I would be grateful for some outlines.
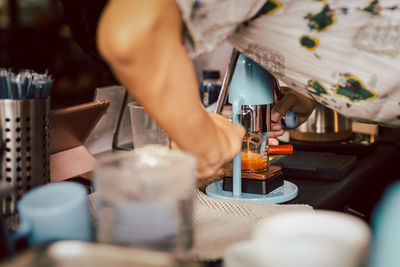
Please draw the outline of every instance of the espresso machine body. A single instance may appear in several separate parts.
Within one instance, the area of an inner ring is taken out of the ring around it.
[[[271,106],[274,101],[274,77],[268,72],[251,59],[241,54],[240,54],[236,65],[235,72],[229,87],[229,103],[232,104],[232,111],[234,115],[240,115],[240,123],[245,127],[246,131],[254,133],[257,132],[269,132],[271,127],[270,116]],[[233,110],[236,108],[241,110]]]
[[[245,128],[248,135],[254,133],[262,137],[262,145],[260,146],[259,153],[264,155],[268,144],[268,133],[271,129],[270,113],[274,99],[274,89],[277,83],[275,77],[256,62],[235,50],[232,54],[227,72],[225,75],[219,98],[217,102],[216,113],[221,113],[223,107],[226,100],[226,96],[229,95],[228,101],[232,106],[232,123],[242,124]],[[286,181],[284,185],[269,194],[264,195],[260,194],[242,193],[242,179],[241,152],[233,158],[232,175],[232,192],[224,191],[219,181],[210,185],[206,189],[206,193],[210,196],[222,199],[230,199],[250,201],[257,201],[275,203],[279,203],[287,201],[297,196],[297,186]],[[268,161],[268,154],[266,158]]]

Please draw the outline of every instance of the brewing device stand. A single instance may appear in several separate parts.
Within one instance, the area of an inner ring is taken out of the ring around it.
[[[228,95],[228,88],[230,86],[229,101],[232,105],[232,123],[244,124],[244,119],[242,109],[243,106],[253,107],[254,106],[266,108],[266,113],[270,114],[270,109],[271,105],[274,101],[274,89],[277,83],[275,78],[267,71],[260,66],[255,62],[233,49],[228,68],[223,81],[219,97],[216,106],[215,113],[220,114],[222,111]],[[211,184],[206,187],[206,194],[212,197],[221,199],[278,203],[286,202],[296,197],[298,193],[298,189],[296,185],[283,179],[282,173],[268,177],[268,173],[265,174],[265,179],[242,179],[241,162],[241,154],[239,153],[233,160],[232,171],[230,177],[227,174],[223,181],[218,181]],[[270,116],[265,116],[262,121],[251,117],[250,123],[245,125],[246,130],[256,131],[266,136],[268,145],[268,133],[270,130]],[[258,113],[262,116],[265,112]]]

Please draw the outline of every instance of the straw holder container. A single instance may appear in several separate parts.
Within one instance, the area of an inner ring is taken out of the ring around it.
[[[26,192],[35,187],[49,182],[50,178],[50,146],[49,107],[50,99],[48,98],[23,100],[4,99],[0,100],[0,125],[4,148],[1,158],[1,168],[0,187],[13,187],[12,192],[4,196],[1,200],[1,211],[4,217],[16,215],[16,204],[19,198]]]

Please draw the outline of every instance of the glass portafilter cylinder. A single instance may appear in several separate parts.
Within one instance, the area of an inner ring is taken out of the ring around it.
[[[267,104],[265,105],[243,105],[241,109],[241,121],[247,132],[247,133],[242,142],[241,161],[241,170],[245,172],[253,172],[264,171],[268,169],[268,155],[266,152],[266,147],[268,140],[266,133],[270,130],[270,115],[271,105]]]
[[[265,149],[266,145],[266,136],[261,133],[247,133],[242,142],[241,161],[241,170],[244,172],[257,172],[264,171],[268,169],[268,156]]]

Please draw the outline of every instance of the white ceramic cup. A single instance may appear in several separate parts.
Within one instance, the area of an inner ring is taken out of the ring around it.
[[[318,210],[314,212],[290,212],[260,221],[256,226],[252,234],[251,240],[237,243],[229,247],[226,251],[224,259],[224,264],[229,267],[244,266],[287,267],[355,267],[362,266],[365,262],[368,251],[370,239],[370,230],[367,224],[360,219],[350,215],[338,212]]]

